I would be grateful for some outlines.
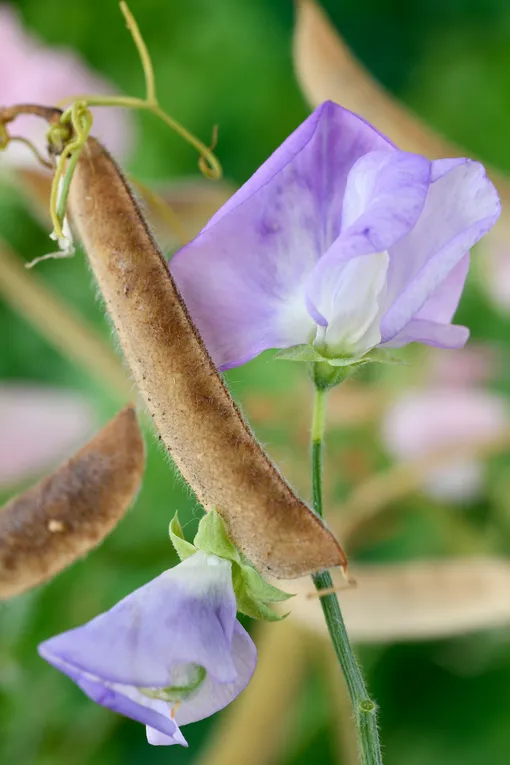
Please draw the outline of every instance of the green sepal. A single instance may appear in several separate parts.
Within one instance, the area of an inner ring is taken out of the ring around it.
[[[319,363],[324,362],[334,367],[358,367],[370,363],[382,363],[399,364],[406,363],[388,354],[385,350],[376,349],[369,352],[363,356],[327,356],[323,354],[311,344],[301,344],[285,349],[279,350],[274,357],[275,360],[285,360],[290,361]]]
[[[274,586],[268,582],[250,565],[240,565],[240,574],[243,585],[246,590],[252,598],[268,603],[275,602],[283,602],[293,597],[294,594],[287,593]]]
[[[326,359],[310,344],[299,344],[276,352],[273,358],[276,360],[282,360],[304,362],[319,362]]]
[[[239,564],[233,564],[232,571],[234,593],[235,593],[238,611],[252,618],[265,621],[274,622],[283,620],[288,614],[281,615],[272,610],[268,605],[255,597],[251,594],[249,585],[247,582],[246,572],[250,567]],[[287,596],[286,592],[282,594]]]
[[[225,527],[224,523],[219,513],[214,509],[206,513],[204,517],[200,521],[197,533],[194,539],[194,544],[196,548],[204,552],[238,563],[240,562],[240,555],[237,549],[228,536]]]
[[[272,610],[267,603],[284,601],[294,596],[280,590],[267,582],[263,578],[253,567],[243,564],[234,563],[232,567],[232,576],[234,591],[236,598],[238,611],[252,618],[267,621],[282,621],[288,614],[281,615]]]
[[[178,518],[178,513],[177,511],[169,525],[169,536],[179,558],[182,561],[194,554],[198,549],[191,543],[187,541],[184,537],[183,531]]]

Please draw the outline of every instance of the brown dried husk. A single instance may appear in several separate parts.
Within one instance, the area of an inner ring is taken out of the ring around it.
[[[72,183],[69,203],[73,222],[82,240],[127,361],[160,435],[179,469],[206,510],[216,507],[225,521],[231,538],[243,553],[260,569],[280,578],[291,578],[322,569],[346,564],[345,555],[334,537],[321,521],[294,493],[258,444],[228,392],[205,348],[127,184],[111,157],[97,141],[91,138],[80,156]]]
[[[510,624],[510,562],[503,559],[488,558],[461,558],[452,560],[420,561],[398,564],[352,566],[352,573],[357,584],[349,589],[342,577],[335,572],[333,577],[348,632],[352,640],[359,643],[378,643],[442,638]],[[290,622],[295,621],[327,637],[327,631],[319,601],[308,578],[289,583],[289,590],[297,594],[292,603]]]
[[[116,525],[126,512],[141,484],[145,462],[144,444],[133,406],[122,411],[85,446],[74,456],[51,475],[9,502],[0,512],[0,599],[8,599],[47,581],[98,544]]]

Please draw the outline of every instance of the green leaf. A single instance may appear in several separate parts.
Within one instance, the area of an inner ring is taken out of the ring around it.
[[[181,561],[182,561],[194,554],[198,550],[195,546],[186,540],[184,537],[183,531],[178,518],[178,512],[176,512],[169,526],[169,535],[172,543]]]
[[[242,567],[239,565],[234,565],[232,570],[234,592],[236,596],[237,606],[238,611],[250,617],[255,619],[273,622],[283,620],[288,614],[281,615],[275,612],[264,603],[250,596],[244,585],[244,578],[242,572]]]
[[[268,582],[252,567],[248,565],[239,565],[240,571],[239,576],[243,586],[246,591],[251,598],[267,603],[272,602],[284,602],[295,595],[287,593],[274,586]]]
[[[200,550],[207,553],[213,554],[219,557],[239,563],[240,561],[240,555],[237,549],[228,536],[226,530],[224,523],[219,513],[215,510],[210,510],[200,521],[197,533],[194,540],[194,545]]]

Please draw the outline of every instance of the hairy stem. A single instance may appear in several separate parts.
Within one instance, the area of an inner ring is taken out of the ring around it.
[[[377,726],[376,706],[368,694],[365,683],[349,640],[336,593],[331,592],[320,597],[320,601],[330,636],[347,685],[353,709],[357,731],[361,762],[365,765],[383,765]],[[318,516],[323,517],[322,476],[322,469],[324,445],[326,386],[321,386],[316,379],[311,448],[313,507]],[[333,588],[332,578],[327,570],[312,576],[317,592]]]

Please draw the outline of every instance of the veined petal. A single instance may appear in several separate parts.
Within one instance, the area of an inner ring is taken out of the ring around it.
[[[360,158],[353,167],[348,177],[343,204],[342,234],[349,237],[349,249],[357,254],[385,251],[413,228],[423,209],[429,188],[431,173],[431,162],[424,157],[404,152],[372,151]]]
[[[341,232],[342,202],[349,172],[359,158],[371,151],[396,151],[388,141],[361,119],[330,101],[320,107],[299,127],[212,219],[202,233],[173,257],[169,267],[215,363],[222,368],[238,365],[271,347],[284,347],[309,341],[315,324],[305,307],[304,282],[321,256]]]
[[[231,579],[231,566],[230,562],[197,552],[185,561],[129,595],[110,610],[83,626],[57,636],[41,644],[38,652],[52,664],[63,664],[109,682],[140,687],[164,687],[173,685],[173,670],[177,665],[191,663],[202,666],[220,682],[235,682],[237,673],[230,654],[236,611],[236,604]],[[216,563],[210,566],[207,559],[213,559]]]
[[[233,588],[230,562],[199,551],[168,572],[133,593],[108,612],[81,627],[47,641],[39,646],[40,655],[67,675],[94,701],[146,725],[149,742],[159,745],[186,744],[178,726],[207,717],[227,705],[245,688],[255,669],[257,654],[253,641],[235,618],[236,604]]]
[[[493,226],[500,213],[500,205],[496,190],[486,176],[484,169],[479,163],[468,160],[448,164],[444,160],[439,167],[434,168],[433,175],[438,178],[432,185],[422,214],[416,225],[410,233],[390,248],[390,264],[388,275],[387,311],[381,323],[383,343],[392,340],[416,316],[465,256],[473,245]],[[454,302],[455,290],[448,288],[447,306]],[[460,281],[458,272],[454,278]]]
[[[325,337],[327,347],[339,352],[350,347],[353,353],[363,353],[379,342],[382,292],[385,287],[388,264],[387,248],[404,236],[416,223],[421,213],[427,197],[431,169],[429,161],[416,155],[399,152],[374,151],[367,154],[354,165],[348,177],[343,205],[342,233],[317,264],[307,282],[307,301],[329,324]]]
[[[324,346],[323,350],[326,355],[361,355],[380,342],[381,296],[384,292],[389,258],[387,252],[381,252],[354,258],[336,265],[328,280],[324,279],[321,285],[317,308],[329,321],[321,342],[315,344]]]
[[[442,324],[427,320],[421,319],[413,319],[391,340],[380,345],[384,348],[399,348],[413,342],[418,342],[435,347],[449,349],[458,349],[463,347],[469,338],[469,329],[463,325]]]
[[[238,676],[230,683],[219,683],[212,674],[208,674],[200,687],[189,699],[185,700],[180,704],[175,713],[175,720],[178,725],[183,725],[203,719],[213,714],[228,705],[247,685],[255,670],[257,658],[257,653],[254,643],[242,625],[236,620],[234,626],[234,633],[232,641],[232,658]]]
[[[98,681],[79,674],[75,677],[71,676],[83,692],[93,701],[111,710],[150,727],[160,732],[167,740],[167,744],[179,744],[187,747],[187,743],[176,722],[170,717],[168,707],[164,702],[158,702],[150,700],[145,700],[143,705],[132,699],[117,689],[110,687]]]
[[[147,726],[146,731],[148,743],[154,746],[166,746],[178,743],[182,745],[187,747],[188,745],[184,738],[182,742],[176,742],[174,738],[154,728]]]
[[[456,310],[462,294],[469,269],[470,261],[470,256],[468,252],[451,271],[438,288],[434,291],[420,310],[415,316],[416,319],[427,320],[442,323],[447,323],[451,321]]]
[[[382,346],[396,348],[412,342],[418,342],[437,347],[453,349],[463,347],[469,338],[469,331],[467,327],[450,324],[461,296],[469,268],[469,255],[467,253],[428,300],[416,315],[394,338]]]

